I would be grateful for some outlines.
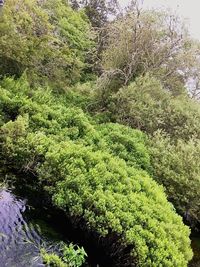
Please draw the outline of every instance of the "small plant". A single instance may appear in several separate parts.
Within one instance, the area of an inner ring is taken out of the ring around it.
[[[66,265],[58,255],[54,253],[47,253],[47,251],[43,248],[42,247],[41,251],[40,251],[43,262],[46,266],[57,267],[68,267],[68,265]]]
[[[63,261],[67,263],[67,266],[72,267],[78,267],[82,266],[85,261],[85,259],[87,256],[87,255],[83,247],[81,247],[81,248],[76,245],[74,245],[71,243],[70,242],[69,246],[64,245],[63,248]]]
[[[85,259],[87,256],[87,255],[83,247],[76,246],[71,243],[70,243],[68,247],[65,243],[61,242],[61,244],[60,255],[58,255],[54,252],[50,252],[50,253],[44,248],[43,247],[40,251],[43,262],[46,266],[57,267],[81,267],[85,261]]]

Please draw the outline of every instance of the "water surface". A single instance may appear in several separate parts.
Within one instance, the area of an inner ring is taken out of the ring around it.
[[[42,262],[40,255],[40,251],[41,247],[46,247],[50,246],[51,241],[41,235],[36,224],[32,224],[26,217],[26,211],[30,209],[27,203],[27,199],[21,199],[12,194],[9,190],[0,189],[0,267],[28,267],[26,266],[34,267],[45,266]]]

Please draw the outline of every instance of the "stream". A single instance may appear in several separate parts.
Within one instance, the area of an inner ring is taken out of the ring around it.
[[[30,218],[31,212],[31,207],[28,206],[26,199],[22,199],[17,197],[9,190],[1,189],[0,192],[0,267],[28,267],[26,266],[34,267],[45,266],[42,262],[40,255],[40,250],[42,247],[50,251],[56,251],[58,245],[54,238],[47,237],[46,235],[43,235],[41,229],[42,221],[40,221],[40,224]],[[43,228],[45,224],[43,221]]]

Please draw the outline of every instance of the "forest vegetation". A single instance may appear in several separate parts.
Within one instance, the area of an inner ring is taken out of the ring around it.
[[[200,89],[199,85],[200,65],[200,43],[192,38],[182,20],[170,11],[144,10],[136,0],[125,10],[120,10],[117,1],[91,0],[87,1],[41,0],[6,0],[0,14],[0,158],[1,170],[14,173],[11,184],[20,183],[20,175],[26,178],[21,182],[40,190],[51,199],[51,205],[63,211],[75,226],[82,229],[96,238],[96,242],[103,242],[105,249],[113,261],[113,266],[170,267],[183,267],[188,265],[193,256],[191,245],[191,231],[200,232]],[[84,251],[74,265],[54,255],[49,255],[42,250],[44,261],[51,266],[83,266]]]

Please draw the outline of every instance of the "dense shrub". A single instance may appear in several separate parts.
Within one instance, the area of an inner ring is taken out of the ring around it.
[[[149,157],[144,146],[145,136],[138,131],[134,131],[123,126],[108,124],[97,126],[90,117],[84,114],[81,110],[74,107],[65,107],[48,91],[43,91],[43,98],[39,90],[31,93],[22,80],[17,83],[10,79],[6,79],[2,84],[1,105],[1,112],[7,116],[4,124],[1,128],[0,144],[1,150],[0,160],[7,166],[33,175],[36,184],[40,185],[52,198],[53,204],[62,209],[70,216],[84,222],[87,231],[94,231],[101,237],[111,241],[114,234],[116,244],[110,247],[112,254],[118,253],[111,249],[118,246],[119,266],[159,266],[186,266],[192,255],[190,248],[189,229],[183,225],[181,217],[176,214],[172,205],[168,203],[162,188],[156,184],[142,168],[148,169],[149,163]],[[122,261],[124,249],[127,253],[126,262]],[[16,91],[20,83],[22,90]],[[27,183],[31,181],[27,177]]]
[[[118,92],[114,93],[107,98],[108,101],[107,106],[113,120],[131,127],[139,129],[145,132],[149,135],[149,140],[151,163],[151,167],[147,169],[153,174],[154,179],[164,186],[169,200],[173,203],[177,210],[191,225],[199,223],[200,218],[199,215],[199,196],[200,192],[199,188],[200,171],[199,158],[200,152],[199,148],[200,132],[200,108],[199,103],[189,98],[185,95],[174,97],[168,92],[164,90],[160,83],[153,77],[148,75],[138,78],[135,82],[126,87],[121,88]],[[125,159],[123,154],[118,149],[118,154]],[[164,135],[155,134],[159,129]],[[130,150],[127,155],[132,157]],[[112,135],[113,130],[109,130],[110,134]],[[135,151],[132,145],[131,151]],[[119,141],[118,146],[122,146]],[[113,146],[109,143],[110,148]],[[130,133],[128,135],[130,140]],[[115,138],[113,134],[112,139]]]
[[[156,128],[162,127],[170,134],[171,138],[163,138],[162,134],[157,139],[150,137],[150,156],[145,145],[147,138],[141,131],[135,130],[118,124],[108,123],[98,125],[87,115],[79,108],[73,106],[73,101],[69,101],[70,98],[59,96],[54,97],[49,89],[40,89],[31,91],[24,76],[21,79],[15,82],[9,78],[3,80],[1,84],[0,107],[1,117],[4,122],[15,119],[17,115],[22,115],[16,120],[14,128],[9,130],[9,127],[13,128],[11,121],[6,127],[6,133],[15,137],[18,126],[24,119],[31,130],[24,140],[24,136],[21,137],[22,144],[18,147],[23,147],[26,139],[30,145],[37,139],[48,143],[42,148],[46,147],[46,152],[50,143],[72,140],[78,144],[91,147],[93,151],[102,150],[122,159],[130,166],[144,169],[151,173],[157,181],[165,186],[169,200],[173,202],[178,211],[187,218],[195,222],[199,221],[198,209],[199,205],[198,196],[199,163],[198,159],[199,149],[198,140],[194,139],[197,135],[198,131],[198,126],[193,122],[198,121],[198,113],[194,114],[196,107],[190,110],[184,109],[183,103],[179,100],[171,98],[168,93],[163,94],[162,87],[157,92],[158,84],[156,80],[147,80],[144,86],[144,95],[137,92],[131,91],[132,87],[129,87],[131,95],[137,93],[135,100],[135,107],[130,111],[134,112],[132,116],[133,121],[137,120],[145,124],[149,132],[154,132]],[[35,153],[30,146],[26,153],[32,154],[32,161],[24,163],[26,168],[31,169],[34,165]],[[188,118],[182,128],[180,122],[175,117],[186,118],[183,114],[187,114]],[[166,115],[162,108],[171,110],[171,116],[175,116],[173,120]],[[194,133],[193,141],[181,141],[180,138],[189,139],[191,130]],[[140,97],[144,102],[143,109],[139,110],[141,102],[136,105],[136,100]],[[19,161],[27,158],[18,154],[17,161],[12,163],[14,167]],[[152,96],[152,107],[149,101],[145,102],[148,97]],[[159,99],[163,99],[160,103],[160,108],[155,106]],[[175,105],[176,102],[181,103],[181,105]],[[143,80],[139,82],[143,85]],[[118,106],[122,108],[122,103]],[[192,160],[187,160],[189,156]],[[159,114],[156,118],[155,113]],[[193,103],[188,101],[189,105]],[[145,111],[145,105],[148,112]],[[51,139],[46,137],[50,135]],[[174,104],[176,108],[172,108]],[[150,113],[152,117],[148,116]]]
[[[138,130],[134,130],[129,127],[124,126],[116,123],[105,123],[107,124],[102,124],[97,127],[99,133],[101,137],[104,141],[109,152],[125,160],[128,163],[126,164],[148,170],[150,169],[150,158],[147,149],[145,145],[147,139],[145,134]]]
[[[97,125],[90,116],[85,114],[80,108],[76,108],[77,104],[75,100],[75,107],[66,96],[65,98],[57,96],[55,98],[49,89],[40,89],[31,91],[24,76],[19,80],[14,82],[13,79],[7,78],[2,81],[1,86],[2,93],[0,96],[1,103],[0,110],[5,122],[15,119],[17,115],[25,116],[29,115],[29,127],[34,131],[39,131],[47,135],[50,134],[59,140],[66,140],[70,139],[83,144],[92,146],[94,150],[105,150],[119,157],[136,166],[146,169],[149,165],[149,157],[144,143],[146,139],[145,135],[141,132],[118,124],[105,124]]]
[[[184,235],[185,230],[180,234],[180,218],[174,215],[172,206],[168,204],[162,191],[144,172],[128,167],[124,162],[113,157],[101,151],[96,152],[92,152],[87,148],[68,143],[64,143],[50,148],[45,158],[45,162],[40,169],[40,178],[44,182],[53,183],[53,187],[46,187],[53,195],[53,199],[57,206],[61,207],[67,212],[74,216],[82,216],[87,222],[88,226],[105,236],[111,231],[122,237],[120,239],[124,246],[130,245],[136,248],[130,252],[133,257],[136,252],[139,257],[140,266],[151,266],[161,264],[168,266],[184,266],[184,256],[185,252],[179,257],[177,251],[179,245],[174,241]],[[186,243],[181,249],[185,248]]]
[[[175,139],[181,138],[184,140],[188,140],[193,136],[200,139],[200,131],[199,127],[200,119],[200,108],[199,104],[184,95],[178,97],[174,97],[168,92],[164,90],[160,83],[154,78],[148,75],[144,77],[137,78],[135,82],[126,87],[121,88],[117,93],[113,94],[109,97],[109,103],[107,105],[115,121],[125,124],[134,128],[140,129],[151,135],[157,130],[161,129],[170,134],[171,137]]]
[[[158,131],[149,141],[150,147],[151,161],[153,173],[154,178],[161,184],[163,184],[169,200],[172,201],[177,209],[191,224],[194,223],[200,222],[200,200],[200,163],[199,159],[200,151],[200,141],[196,139],[191,139],[187,142],[180,139],[173,143],[169,136],[165,135]]]
[[[31,143],[29,139],[31,135],[29,133],[28,140],[15,136],[13,142],[6,143],[4,149],[4,157],[12,156],[12,159],[18,160],[18,165],[23,163],[27,170],[27,159],[30,167],[32,165],[31,159],[36,160],[35,169],[30,168],[39,174],[39,178],[44,187],[52,196],[54,204],[63,209],[72,216],[83,218],[87,223],[87,227],[98,232],[100,235],[109,237],[109,233],[114,233],[119,237],[122,248],[125,246],[130,246],[134,248],[131,252],[132,258],[137,254],[141,266],[152,266],[161,263],[167,266],[186,266],[186,261],[192,257],[188,249],[189,241],[186,237],[188,234],[188,229],[182,225],[181,218],[175,214],[171,205],[167,202],[162,190],[152,180],[146,173],[127,166],[125,162],[101,151],[93,152],[90,148],[75,144],[71,141],[58,143],[54,142],[51,146],[47,141],[43,145],[44,137],[41,140],[37,134],[31,134],[35,137]],[[44,163],[37,163],[39,152],[45,156]],[[19,158],[25,159],[26,156],[26,162],[19,162]],[[12,128],[16,128],[15,121]],[[131,264],[131,256],[128,263]],[[6,124],[3,128],[5,132]],[[45,154],[45,152],[48,146],[48,150]],[[8,131],[6,135],[8,139]]]

